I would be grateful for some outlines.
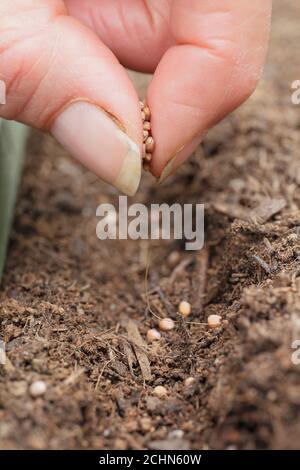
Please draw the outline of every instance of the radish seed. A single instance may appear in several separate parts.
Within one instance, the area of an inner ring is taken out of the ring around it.
[[[210,328],[217,328],[221,326],[221,322],[222,320],[221,316],[212,314],[208,318],[208,324]]]
[[[180,314],[184,317],[188,317],[191,313],[191,304],[186,301],[181,301],[178,308]]]
[[[161,331],[169,331],[173,329],[174,329],[175,325],[174,321],[172,319],[168,318],[164,318],[159,321],[159,327]]]

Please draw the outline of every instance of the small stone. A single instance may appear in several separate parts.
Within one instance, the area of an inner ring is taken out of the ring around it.
[[[11,393],[16,397],[19,397],[24,396],[27,390],[27,385],[26,381],[16,381],[11,383],[10,388]]]
[[[184,436],[184,431],[183,431],[180,429],[176,429],[171,431],[170,431],[167,437],[167,439],[182,439]]]
[[[140,425],[143,431],[146,432],[150,431],[152,426],[152,422],[151,418],[146,417],[142,417],[140,420]]]
[[[187,388],[188,387],[194,384],[195,382],[195,378],[193,377],[189,377],[184,380],[184,384]]]
[[[43,395],[46,391],[47,387],[45,382],[40,380],[33,382],[30,386],[29,391],[32,397],[37,397]]]
[[[161,398],[166,397],[168,393],[166,388],[162,386],[156,386],[153,391],[153,392],[157,397]]]
[[[126,441],[125,440],[120,438],[116,438],[114,442],[114,450],[123,450],[123,451],[128,449],[128,445]]]

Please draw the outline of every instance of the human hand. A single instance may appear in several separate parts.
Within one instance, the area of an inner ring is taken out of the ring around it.
[[[146,72],[155,72],[147,93],[147,99],[152,115],[151,127],[156,144],[151,165],[151,173],[162,180],[175,170],[194,150],[201,141],[207,130],[247,99],[256,87],[266,55],[271,17],[271,0],[64,0],[0,0],[0,77],[7,85],[7,103],[0,106],[0,117],[13,119],[52,133],[67,150],[93,172],[128,195],[134,194],[139,184],[141,175],[142,123],[138,96],[123,66]]]

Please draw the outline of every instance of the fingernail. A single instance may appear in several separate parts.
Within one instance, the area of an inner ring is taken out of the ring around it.
[[[167,163],[164,168],[158,181],[158,184],[160,184],[166,180],[170,175],[172,172],[175,165],[176,157],[177,159],[177,154],[171,158]]]
[[[75,102],[63,111],[56,119],[51,129],[51,133],[68,152],[101,178],[114,186],[123,193],[130,196],[134,195],[139,185],[141,174],[141,154],[138,145],[128,137],[126,133],[122,131],[107,113],[99,107],[87,102]]]
[[[164,168],[158,181],[158,185],[159,184],[163,183],[171,174],[175,172],[180,165],[194,152],[203,139],[204,135],[204,131],[202,134],[195,137],[188,143],[182,146],[175,154],[167,163]]]

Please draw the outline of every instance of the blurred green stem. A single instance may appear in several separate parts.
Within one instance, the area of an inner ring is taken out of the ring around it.
[[[17,195],[25,149],[27,135],[29,130],[24,126],[15,122],[0,120],[0,279],[3,271],[7,248],[10,231],[13,219],[14,209]]]

